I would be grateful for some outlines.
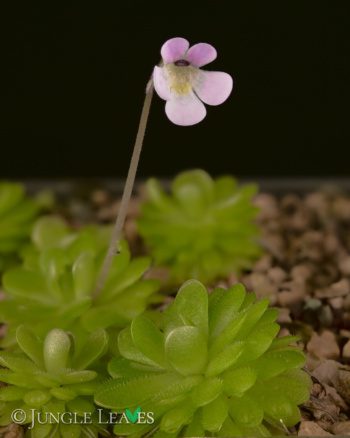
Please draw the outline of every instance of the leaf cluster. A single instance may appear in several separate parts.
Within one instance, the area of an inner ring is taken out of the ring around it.
[[[268,300],[256,301],[255,294],[247,294],[242,285],[237,285],[228,290],[217,289],[209,295],[203,285],[195,280],[190,280],[181,287],[174,302],[163,315],[162,323],[158,326],[145,316],[136,317],[129,327],[119,333],[119,348],[121,356],[111,360],[108,369],[113,379],[98,390],[95,399],[97,405],[117,410],[141,406],[144,411],[154,412],[156,420],[155,425],[115,425],[114,432],[118,435],[141,436],[146,433],[155,433],[155,437],[198,436],[267,436],[281,424],[292,426],[300,420],[299,405],[309,398],[310,381],[308,375],[301,369],[305,360],[304,354],[289,344],[296,340],[292,337],[276,338],[279,328],[276,322],[277,310],[268,308]]]
[[[136,316],[144,311],[149,303],[157,299],[158,281],[143,279],[143,275],[150,265],[150,258],[144,257],[131,259],[130,251],[126,242],[122,242],[119,256],[114,258],[105,286],[97,298],[92,297],[102,262],[106,252],[110,230],[95,226],[86,227],[76,232],[72,231],[63,220],[57,217],[41,217],[33,228],[33,245],[28,246],[23,252],[23,264],[6,272],[3,276],[3,286],[5,293],[5,300],[1,303],[0,314],[0,321],[9,325],[7,336],[2,341],[2,346],[13,345],[16,328],[25,322],[37,335],[44,336],[51,328],[60,328],[66,330],[82,330],[91,331],[103,328],[119,329],[125,326]]]
[[[29,238],[32,226],[39,212],[40,208],[39,204],[25,195],[24,187],[20,183],[0,182],[0,272],[7,268],[16,259],[16,255],[22,246]]]
[[[156,264],[169,267],[173,281],[180,283],[190,278],[195,278],[206,283],[215,279],[248,267],[260,251],[257,241],[258,229],[254,222],[258,209],[252,204],[252,198],[256,192],[256,187],[251,184],[240,188],[230,175],[213,180],[203,169],[180,173],[172,182],[171,193],[166,193],[159,181],[152,179],[147,182],[147,201],[143,204],[138,224],[139,231],[154,258]]]
[[[93,402],[93,395],[101,382],[105,377],[96,365],[96,361],[105,353],[108,340],[106,332],[102,329],[91,333],[83,343],[75,343],[76,339],[60,329],[54,329],[48,332],[43,342],[24,326],[20,326],[16,331],[16,338],[19,352],[0,352],[0,365],[5,368],[0,370],[0,380],[8,385],[0,388],[0,425],[6,425],[11,422],[11,415],[16,410],[21,409],[25,416],[24,425],[33,422],[35,426],[30,429],[31,438],[58,437],[65,437],[76,438],[83,436],[92,438],[97,436],[101,428],[97,421],[96,407]],[[87,413],[91,414],[91,424],[66,424],[60,421],[59,415],[65,413],[76,413],[78,419]],[[48,422],[44,420],[47,413],[53,413]]]

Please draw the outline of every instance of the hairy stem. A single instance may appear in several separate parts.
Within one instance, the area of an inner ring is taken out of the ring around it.
[[[146,88],[146,93],[141,115],[137,134],[131,159],[128,173],[124,188],[121,202],[112,235],[109,247],[104,260],[102,266],[98,279],[96,288],[92,297],[96,298],[104,287],[114,256],[118,253],[118,247],[126,217],[129,203],[132,193],[141,152],[147,124],[149,114],[153,95],[153,82],[151,78]]]

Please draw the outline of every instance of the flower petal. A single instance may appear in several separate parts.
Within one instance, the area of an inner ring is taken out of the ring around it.
[[[164,43],[161,49],[161,55],[164,63],[172,63],[180,59],[184,58],[185,54],[189,47],[189,43],[186,39],[179,37],[174,38],[170,39]]]
[[[186,60],[196,67],[200,67],[209,63],[216,59],[217,55],[217,51],[212,45],[205,43],[198,43],[191,47],[188,51],[186,55]]]
[[[171,100],[167,101],[165,108],[165,111],[169,119],[175,124],[183,126],[188,126],[196,124],[203,120],[206,115],[206,110],[204,105],[197,97],[192,91],[185,95],[179,95],[173,96]]]
[[[232,77],[228,74],[223,72],[205,71],[201,71],[200,75],[197,75],[195,83],[192,84],[194,90],[200,99],[205,103],[209,105],[218,105],[224,102],[229,96],[232,90],[233,86],[233,81]]]
[[[161,98],[165,100],[169,100],[172,96],[169,84],[167,80],[167,79],[164,68],[162,68],[157,66],[154,68],[153,77],[153,82],[155,90],[159,96]]]

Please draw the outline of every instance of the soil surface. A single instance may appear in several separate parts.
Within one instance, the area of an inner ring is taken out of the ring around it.
[[[307,436],[350,435],[350,197],[334,189],[314,192],[305,195],[289,194],[277,196],[261,192],[254,201],[261,209],[258,220],[262,230],[261,243],[264,249],[263,254],[250,271],[245,272],[239,277],[233,275],[218,284],[229,285],[242,281],[248,290],[255,291],[258,297],[268,297],[273,305],[278,308],[282,335],[295,334],[301,337],[300,343],[307,355],[306,371],[310,374],[314,383],[310,399],[302,408],[302,423],[287,432],[291,435]],[[110,223],[114,221],[119,207],[119,202],[113,202],[112,194],[104,190],[97,190],[87,197],[77,197],[63,203],[59,211],[75,226],[93,222]],[[135,220],[143,194],[141,187],[140,195],[132,200],[125,228],[125,234],[135,255],[145,251],[136,230]],[[9,438],[19,437],[22,431],[13,425],[6,429],[0,429],[0,435]],[[150,275],[157,276],[167,275],[162,269],[156,269]]]

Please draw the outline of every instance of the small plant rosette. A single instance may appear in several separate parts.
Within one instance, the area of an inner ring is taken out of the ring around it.
[[[20,183],[0,182],[0,273],[17,260],[17,253],[26,241],[28,241],[33,224],[40,211],[40,204],[26,196],[24,187]]]
[[[163,314],[163,322],[159,327],[144,316],[139,316],[119,334],[119,348],[121,356],[113,358],[109,363],[108,370],[113,379],[100,387],[95,396],[95,402],[101,406],[121,413],[127,408],[133,410],[139,408],[154,415],[155,424],[116,424],[113,431],[118,435],[142,436],[146,433],[156,437],[197,436],[268,436],[277,431],[281,436],[281,428],[295,425],[300,419],[299,405],[309,399],[310,377],[301,369],[305,361],[304,353],[290,344],[297,339],[291,336],[276,338],[280,326],[275,322],[278,310],[268,307],[268,300],[257,301],[254,293],[247,294],[243,286],[239,284],[227,290],[217,289],[209,295],[203,285],[195,280],[190,280],[181,287],[173,303]]]
[[[255,221],[258,210],[253,204],[252,199],[256,192],[254,184],[239,187],[234,179],[229,176],[212,179],[204,170],[194,170],[180,173],[171,184],[171,194],[166,193],[157,179],[150,179],[146,185],[147,199],[142,208],[138,223],[138,229],[157,265],[166,266],[170,271],[172,280],[179,284],[189,278],[195,278],[206,283],[251,266],[252,262],[261,252],[258,242],[259,231]]]
[[[107,350],[108,336],[104,330],[99,330],[90,334],[84,343],[76,343],[73,336],[59,329],[52,329],[42,341],[24,326],[19,326],[16,332],[17,342],[21,352],[17,353],[4,351],[0,353],[0,381],[8,385],[0,387],[0,425],[7,425],[14,421],[27,426],[27,436],[32,438],[59,437],[66,438],[93,437],[97,438],[99,431],[103,432],[102,427],[97,421],[98,417],[93,400],[93,396],[97,388],[106,377],[100,370],[98,360]],[[87,424],[81,420],[90,414],[91,421]],[[75,422],[70,423],[66,421],[70,413]]]
[[[8,333],[2,341],[2,346],[13,345],[16,328],[23,323],[31,327],[37,335],[43,336],[49,329],[56,328],[78,332],[82,328],[89,331],[112,327],[118,329],[125,327],[137,315],[143,313],[150,302],[159,300],[156,294],[159,282],[155,280],[149,280],[142,278],[150,265],[150,259],[146,257],[132,259],[126,241],[121,241],[120,252],[114,259],[105,285],[100,294],[94,299],[93,294],[102,262],[107,248],[110,231],[93,225],[74,232],[58,217],[43,217],[35,225],[32,235],[34,244],[27,247],[23,254],[23,265],[4,272],[3,278],[5,300],[1,303],[0,321],[8,325]]]

